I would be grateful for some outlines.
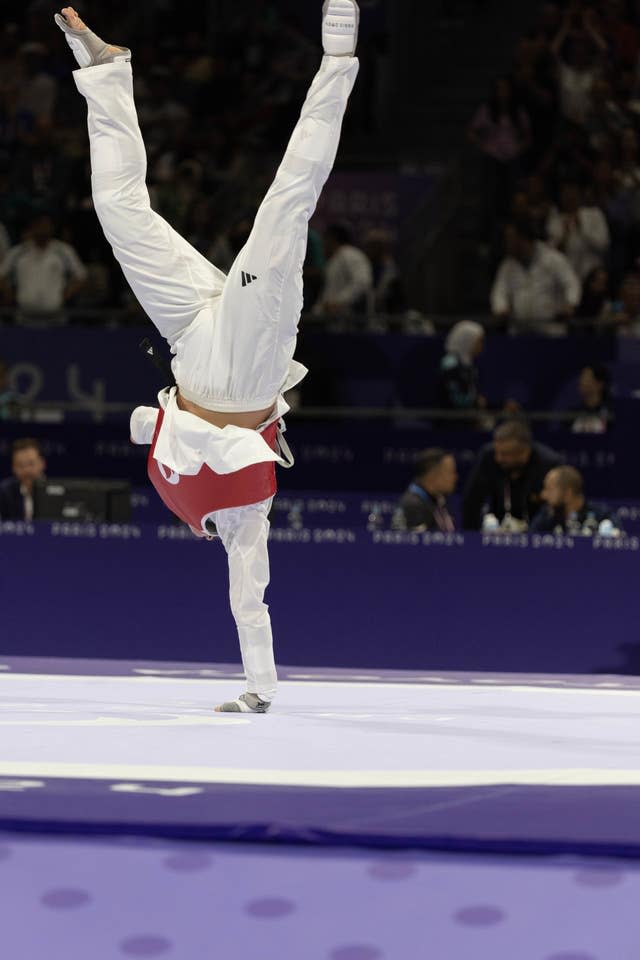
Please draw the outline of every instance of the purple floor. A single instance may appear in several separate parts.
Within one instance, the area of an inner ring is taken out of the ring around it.
[[[637,864],[571,859],[490,857],[344,850],[334,851],[236,844],[185,843],[129,838],[108,841],[19,836],[0,834],[0,923],[4,956],[11,960],[109,960],[140,957],[179,960],[259,956],[272,960],[402,960],[408,956],[455,960],[629,960],[636,957],[640,933],[640,868]]]

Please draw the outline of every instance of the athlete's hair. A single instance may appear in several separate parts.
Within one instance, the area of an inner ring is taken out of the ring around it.
[[[418,478],[424,477],[434,469],[436,469],[449,454],[444,448],[429,448],[418,454],[415,467],[415,477]]]
[[[497,427],[493,435],[495,441],[509,441],[514,442],[526,447],[532,446],[532,433],[527,423],[522,419],[513,419],[507,420]]]

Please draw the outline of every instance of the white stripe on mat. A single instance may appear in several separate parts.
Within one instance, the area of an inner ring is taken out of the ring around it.
[[[479,695],[501,691],[509,691],[533,694],[542,692],[565,696],[575,694],[593,696],[640,697],[640,689],[619,689],[612,683],[581,687],[568,686],[564,687],[556,686],[557,681],[550,677],[548,686],[541,680],[535,680],[536,686],[509,683],[482,681],[439,682],[430,692],[457,690],[473,691]],[[192,677],[144,675],[138,676],[60,674],[25,674],[9,672],[0,674],[0,685],[8,681],[32,681],[92,683],[157,684],[237,684],[237,679],[220,676],[210,677]],[[298,687],[303,690],[311,687],[326,688],[386,688],[404,690],[413,687],[428,687],[428,682],[366,681],[343,681],[338,678],[334,681],[292,680],[283,679],[278,682],[282,688]]]
[[[640,786],[640,770],[604,769],[533,769],[408,771],[363,770],[359,771],[325,770],[237,769],[198,766],[170,766],[156,765],[10,761],[0,763],[0,777],[53,778],[147,781],[268,786],[347,788],[422,788],[496,786],[554,786],[561,787],[598,786]]]

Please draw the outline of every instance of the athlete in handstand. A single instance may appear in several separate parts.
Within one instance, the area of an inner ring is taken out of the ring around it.
[[[145,182],[146,157],[133,99],[131,51],[105,43],[87,28],[73,8],[67,6],[55,18],[82,69],[73,72],[77,88],[87,98],[94,209],[134,294],[171,348],[176,386],[159,393],[159,408],[137,407],[130,420],[133,443],[150,444],[149,477],[164,501],[199,537],[209,537],[213,523],[228,554],[231,608],[237,625],[248,692],[215,708],[221,712],[266,713],[277,691],[270,616],[263,596],[269,581],[268,514],[276,491],[275,463],[291,467],[282,418],[289,408],[282,394],[300,381],[308,371],[293,359],[302,304],[302,272],[306,249],[308,222],[335,161],[344,113],[359,67],[355,54],[360,13],[355,0],[327,0],[323,7],[322,35],[325,54],[274,182],[259,209],[250,237],[227,276],[206,260],[151,209]]]

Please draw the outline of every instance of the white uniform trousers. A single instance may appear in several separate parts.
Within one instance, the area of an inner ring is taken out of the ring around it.
[[[135,295],[174,353],[173,371],[183,396],[213,410],[235,412],[265,409],[274,403],[289,375],[303,300],[302,272],[306,249],[308,222],[335,161],[344,114],[359,67],[357,58],[324,56],[272,186],[261,204],[250,236],[227,277],[186,242],[168,223],[151,209],[146,183],[146,155],[134,104],[131,64],[115,63],[74,71],[77,88],[87,98],[94,205],[106,237]],[[248,690],[270,701],[275,694],[276,680],[269,613],[263,599],[269,576],[267,544],[269,500],[261,504],[216,512],[214,518],[229,559],[231,605],[238,628]]]

